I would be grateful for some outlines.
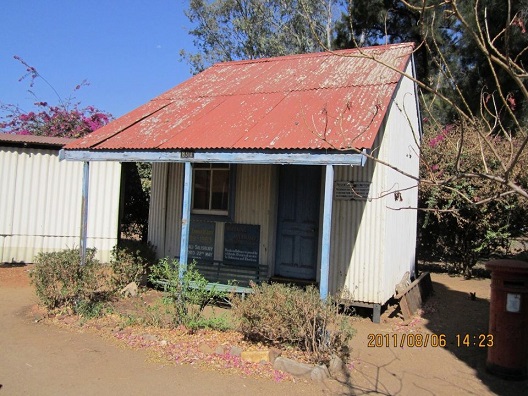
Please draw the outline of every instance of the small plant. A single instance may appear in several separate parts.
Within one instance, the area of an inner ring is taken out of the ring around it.
[[[154,247],[150,244],[132,240],[123,240],[117,245],[113,247],[111,258],[112,276],[113,290],[119,290],[131,282],[135,282],[139,285],[147,273],[149,266],[156,261]]]
[[[85,319],[91,319],[100,317],[109,312],[110,310],[106,303],[103,301],[95,300],[81,300],[76,303],[74,309],[77,314]]]
[[[313,361],[319,363],[327,363],[333,354],[346,355],[348,350],[347,344],[355,333],[346,317],[338,314],[339,307],[331,297],[321,301],[318,289],[309,286],[305,291],[293,286],[279,284],[252,285],[253,291],[246,299],[236,299],[234,305],[234,314],[239,322],[239,329],[247,339],[266,342],[274,344],[283,343],[298,347],[309,353]]]
[[[70,249],[57,252],[45,253],[39,253],[35,259],[35,265],[33,269],[30,273],[31,282],[35,287],[37,296],[41,302],[49,311],[58,308],[69,308],[75,311],[77,307],[82,306],[101,297],[101,295],[98,291],[99,287],[97,277],[97,272],[99,269],[99,262],[94,258],[95,254],[95,249],[87,249],[86,265],[80,266],[80,259],[79,250],[75,249]]]
[[[182,325],[192,330],[199,328],[219,328],[215,325],[218,323],[220,328],[225,328],[224,324],[214,316],[206,318],[203,314],[205,307],[218,299],[225,298],[225,293],[221,292],[217,290],[208,288],[208,282],[195,268],[195,262],[189,264],[186,268],[176,260],[171,260],[167,258],[161,260],[151,268],[149,279],[153,284],[162,286],[166,294],[165,300],[173,304],[175,309],[174,324],[176,326]]]

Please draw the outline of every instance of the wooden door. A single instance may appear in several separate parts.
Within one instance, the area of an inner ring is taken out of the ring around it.
[[[276,276],[307,280],[315,280],[317,265],[320,205],[321,183],[321,166],[281,166],[279,173],[279,197],[276,263]]]

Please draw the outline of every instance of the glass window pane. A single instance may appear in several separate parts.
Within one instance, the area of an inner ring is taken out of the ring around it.
[[[216,210],[228,210],[229,192],[229,170],[227,169],[225,170],[213,170],[212,173],[213,180],[212,181],[212,198],[211,209]]]
[[[210,184],[210,170],[194,170],[194,180],[193,203],[193,209],[202,209],[209,210]]]

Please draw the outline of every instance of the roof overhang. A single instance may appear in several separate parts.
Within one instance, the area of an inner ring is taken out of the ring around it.
[[[273,164],[320,165],[341,165],[364,166],[366,159],[366,149],[361,152],[321,151],[257,151],[234,151],[230,152],[220,151],[151,151],[129,150],[61,150],[58,157],[62,160],[81,161],[108,161],[131,162],[172,162],[181,163],[185,162],[198,163],[208,162],[213,163]]]
[[[0,133],[0,146],[11,147],[38,148],[57,150],[74,141],[76,139],[44,136],[26,135],[21,135],[6,133]]]

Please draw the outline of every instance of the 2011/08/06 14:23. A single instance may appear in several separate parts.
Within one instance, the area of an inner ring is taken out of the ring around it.
[[[422,333],[395,333],[391,334],[371,333],[368,336],[368,347],[442,347],[446,347],[448,341],[446,334]],[[492,347],[494,343],[494,339],[492,334],[478,334],[474,335],[468,334],[456,334],[455,339],[455,343],[456,347],[470,347],[472,346],[481,348]]]

